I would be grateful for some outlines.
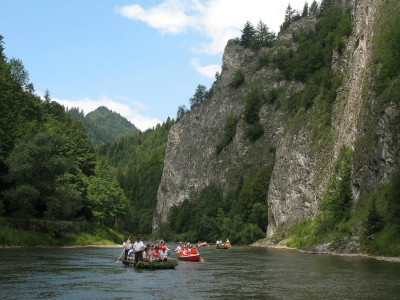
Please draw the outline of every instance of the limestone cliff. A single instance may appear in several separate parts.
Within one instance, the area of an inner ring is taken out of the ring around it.
[[[170,208],[186,199],[194,199],[199,191],[211,182],[217,182],[226,193],[242,178],[247,176],[251,170],[263,166],[274,165],[268,195],[269,210],[267,235],[272,236],[279,227],[292,225],[299,220],[314,217],[318,212],[320,201],[334,168],[335,162],[343,146],[360,152],[364,151],[360,143],[367,131],[367,123],[372,120],[376,129],[375,142],[368,155],[361,155],[357,165],[352,168],[353,199],[356,203],[363,191],[387,179],[399,165],[398,143],[399,133],[393,129],[393,120],[399,117],[399,107],[388,102],[378,115],[373,111],[374,95],[369,89],[373,79],[371,68],[375,29],[374,20],[380,16],[379,8],[384,0],[353,0],[352,5],[352,34],[347,40],[343,51],[333,53],[332,70],[343,75],[343,84],[338,90],[330,120],[329,132],[323,137],[316,127],[319,111],[307,112],[301,109],[294,115],[267,103],[262,106],[259,114],[264,133],[256,142],[249,142],[245,135],[248,124],[242,119],[244,102],[249,86],[257,86],[264,94],[273,89],[284,90],[283,97],[290,98],[292,94],[303,89],[302,82],[286,81],[278,69],[271,67],[256,67],[260,57],[271,56],[283,47],[297,47],[292,36],[302,28],[312,28],[317,20],[310,17],[301,19],[279,34],[274,47],[256,51],[240,46],[236,41],[229,41],[224,52],[222,73],[215,85],[212,97],[183,116],[172,128],[169,134],[162,180],[158,191],[156,212],[153,221],[153,230],[157,229],[160,223],[165,221]],[[217,155],[216,148],[227,119],[231,114],[240,117],[236,133],[232,141]],[[229,85],[238,68],[244,72],[247,84],[235,89]]]

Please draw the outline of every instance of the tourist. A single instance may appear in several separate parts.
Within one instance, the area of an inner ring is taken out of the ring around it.
[[[126,238],[125,239],[123,243],[123,248],[125,252],[124,259],[125,260],[127,260],[128,254],[129,251],[131,247],[130,242],[131,244],[130,237],[130,236]]]
[[[167,261],[168,259],[167,254],[168,256],[166,249],[163,248],[160,253],[161,257],[162,262],[163,261]]]
[[[137,236],[136,241],[133,245],[133,248],[135,252],[135,262],[141,261],[143,258],[143,251],[145,248],[145,247],[139,236],[138,238]]]
[[[182,248],[182,243],[180,243],[175,249],[175,253],[179,254]]]
[[[151,261],[156,262],[162,261],[161,260],[161,254],[158,248],[158,246],[155,246],[151,252]]]
[[[128,260],[133,260],[134,255],[135,251],[133,247],[133,245],[131,245],[131,247],[128,252],[127,257],[128,255]]]
[[[143,257],[142,257],[144,261],[150,262],[150,246],[151,248],[150,244],[148,244],[143,252]]]

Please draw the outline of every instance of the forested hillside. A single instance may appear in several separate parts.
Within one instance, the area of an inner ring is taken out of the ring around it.
[[[8,59],[4,54],[3,37],[0,36],[0,210],[0,245],[21,245],[79,243],[92,243],[91,236],[98,236],[99,242],[109,243],[117,237],[106,228],[111,227],[123,229],[129,209],[128,201],[109,167],[97,159],[91,143],[81,121],[74,121],[61,105],[51,100],[48,93],[43,101],[34,94],[33,84],[29,82],[29,74],[19,59]],[[79,235],[84,232],[91,234],[84,239]]]
[[[152,219],[157,200],[157,191],[163,170],[166,142],[169,131],[174,122],[168,118],[166,122],[161,125],[157,125],[156,128],[130,136],[124,137],[114,142],[103,145],[99,150],[99,154],[114,168],[119,184],[123,189],[132,209],[128,218],[129,222],[126,224],[126,228],[133,232],[149,235],[152,231]]]
[[[85,116],[83,112],[76,108],[69,109],[68,111],[74,120],[82,121],[88,136],[91,140],[95,148],[97,148],[105,143],[114,141],[125,136],[134,134],[140,131],[131,123],[127,119],[103,106],[102,106],[89,113]]]

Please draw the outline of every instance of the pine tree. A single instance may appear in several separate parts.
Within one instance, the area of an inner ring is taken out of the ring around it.
[[[196,89],[195,94],[189,100],[192,108],[202,103],[205,99],[207,95],[207,90],[205,86],[203,85],[198,85]]]
[[[246,47],[249,47],[253,45],[254,40],[256,32],[256,31],[250,21],[247,21],[242,31],[242,35],[240,41],[241,44]]]
[[[288,4],[288,5],[285,12],[285,23],[289,24],[291,23],[295,12],[292,8],[290,4]]]
[[[318,12],[318,2],[317,4],[316,0],[314,0],[311,5],[309,11],[309,15],[312,16],[317,16]]]
[[[271,46],[275,38],[275,34],[269,31],[269,29],[267,25],[260,20],[257,25],[256,30],[255,40],[256,42],[256,46],[262,47],[265,46]]]
[[[309,15],[309,11],[308,2],[306,1],[303,8],[302,17],[307,17]]]
[[[178,107],[177,114],[177,120],[179,120],[187,111],[187,109],[185,105],[181,105]]]

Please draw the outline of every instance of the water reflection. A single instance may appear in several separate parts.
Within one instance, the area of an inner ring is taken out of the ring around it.
[[[240,247],[218,250],[211,247],[201,247],[200,252],[206,261],[202,263],[180,261],[175,270],[138,270],[115,263],[115,259],[120,255],[120,249],[97,249],[93,248],[73,249],[0,249],[0,299],[6,299],[174,299],[249,299],[399,299],[400,291],[400,264],[378,261],[371,259],[353,257],[349,258],[324,255],[312,255],[286,250]]]

